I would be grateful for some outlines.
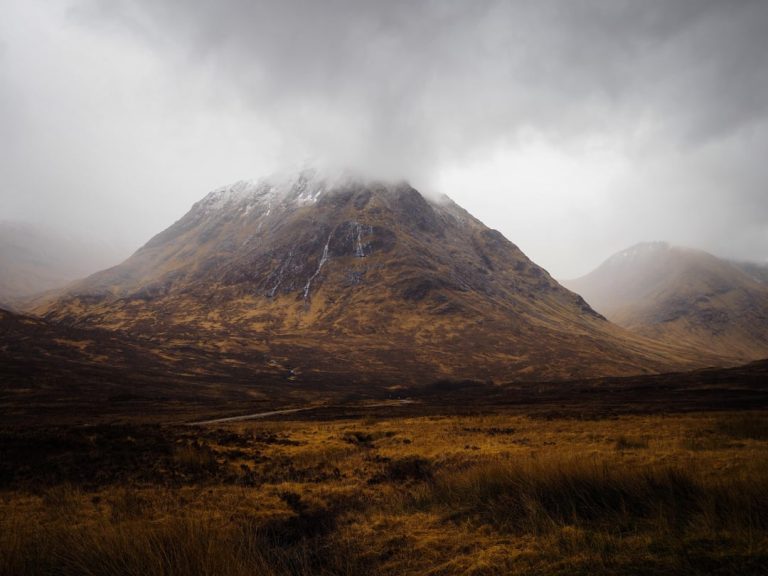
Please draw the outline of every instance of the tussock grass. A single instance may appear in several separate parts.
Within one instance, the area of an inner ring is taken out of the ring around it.
[[[719,418],[715,423],[715,431],[721,434],[737,439],[768,440],[768,417],[764,414],[754,414],[737,414]]]
[[[768,563],[768,441],[762,438],[761,415],[640,416],[598,421],[538,420],[500,415],[379,420],[367,427],[363,421],[252,423],[219,430],[146,432],[132,430],[130,443],[116,431],[104,430],[90,443],[71,430],[68,445],[53,450],[48,436],[41,436],[42,446],[35,450],[33,435],[28,458],[11,432],[8,437],[20,447],[5,451],[6,484],[0,484],[0,576],[63,575],[298,576],[493,575],[567,575],[765,574]],[[78,469],[92,457],[99,463],[97,480],[84,480]],[[35,483],[38,470],[59,470]]]
[[[156,525],[147,525],[135,522],[104,522],[67,530],[61,525],[39,526],[35,529],[18,529],[12,542],[4,541],[6,553],[0,561],[0,573],[5,575],[50,574],[94,576],[111,575],[153,575],[186,576],[216,574],[228,575],[265,574],[280,574],[279,568],[274,570],[273,564],[278,564],[258,538],[245,527],[220,524],[205,519],[176,518],[169,522]]]
[[[175,447],[172,456],[174,462],[179,468],[188,473],[195,474],[211,473],[216,471],[218,467],[217,459],[213,450],[209,447],[194,443]]]
[[[571,459],[551,459],[546,461],[490,462],[456,473],[442,473],[433,483],[424,485],[414,498],[414,505],[420,509],[439,507],[453,520],[468,519],[488,524],[499,530],[517,533],[541,533],[565,526],[608,528],[622,532],[644,530],[663,532],[705,526],[711,530],[728,529],[750,531],[768,529],[768,473],[748,479],[707,480],[697,471],[676,466],[656,465],[625,467],[614,461],[590,461]]]
[[[616,449],[619,450],[647,449],[649,446],[649,442],[647,438],[632,438],[625,435],[620,435],[616,441]]]
[[[335,525],[335,511],[305,503],[295,492],[284,496],[295,513],[267,520],[246,516],[222,518],[210,513],[195,515],[184,513],[150,522],[140,521],[138,514],[127,517],[112,515],[89,522],[72,524],[62,519],[31,524],[20,517],[8,519],[3,523],[4,532],[1,537],[0,576],[42,575],[81,576],[150,576],[233,576],[270,575],[360,574],[361,564],[349,555],[343,542],[336,543],[331,533]]]

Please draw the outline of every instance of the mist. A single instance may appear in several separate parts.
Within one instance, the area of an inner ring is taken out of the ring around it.
[[[135,248],[174,221],[208,191],[226,183],[310,163],[326,169],[350,168],[375,178],[407,179],[426,194],[445,193],[487,224],[496,228],[554,275],[563,279],[584,274],[612,253],[643,240],[662,240],[702,248],[723,256],[760,261],[768,259],[768,199],[764,156],[768,143],[768,5],[762,2],[651,1],[647,2],[309,2],[72,0],[60,3],[9,0],[0,7],[0,120],[4,133],[0,153],[2,218],[77,230],[96,240]]]

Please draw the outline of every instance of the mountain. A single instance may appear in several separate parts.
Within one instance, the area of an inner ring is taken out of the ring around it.
[[[736,360],[748,360],[768,357],[768,287],[739,266],[702,251],[677,247],[662,242],[641,244],[614,255],[592,272],[576,280],[564,282],[565,286],[580,294],[594,307],[612,321],[639,334],[653,338],[692,344],[703,350],[726,355]]]
[[[444,379],[537,379],[648,372],[697,364],[693,354],[636,337],[606,321],[575,294],[565,289],[498,232],[491,230],[446,197],[430,200],[406,183],[373,182],[346,176],[331,179],[306,170],[295,177],[239,183],[211,192],[171,227],[157,235],[125,262],[76,284],[66,295],[37,309],[49,319],[75,326],[97,326],[126,332],[167,345],[192,346],[219,352],[233,362],[261,362],[290,369],[294,381],[355,377],[363,381],[392,383]]]
[[[53,289],[60,288],[73,281],[82,278],[119,260],[119,251],[69,236],[51,231],[35,225],[20,222],[0,221],[0,302],[9,305]]]
[[[764,284],[768,284],[768,263],[763,263],[740,261],[730,261],[733,265],[743,271],[756,281]]]

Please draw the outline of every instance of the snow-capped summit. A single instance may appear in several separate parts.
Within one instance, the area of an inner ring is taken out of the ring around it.
[[[669,250],[670,246],[667,242],[661,241],[654,241],[652,242],[644,242],[636,244],[611,256],[605,263],[609,265],[614,264],[625,264],[631,260],[645,257],[665,251]]]
[[[204,212],[218,211],[235,207],[249,213],[254,210],[269,211],[272,206],[279,204],[295,204],[300,206],[313,203],[330,187],[335,185],[336,178],[332,182],[326,177],[322,177],[316,169],[306,169],[295,175],[278,174],[256,180],[243,180],[215,189],[203,198],[194,208]]]
[[[343,373],[389,381],[444,378],[551,378],[624,373],[669,366],[663,354],[649,352],[587,306],[581,298],[563,288],[497,231],[491,230],[447,198],[428,200],[406,182],[370,181],[345,173],[330,176],[314,171],[302,171],[291,176],[239,182],[213,191],[173,225],[156,236],[122,265],[90,277],[45,311],[65,322],[117,328],[159,339],[232,349],[242,346],[247,357],[267,354],[286,358],[304,374]]]

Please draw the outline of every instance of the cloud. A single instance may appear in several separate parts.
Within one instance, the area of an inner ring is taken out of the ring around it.
[[[66,209],[64,200],[89,208],[90,220],[134,217],[138,224],[117,223],[142,240],[167,224],[210,187],[305,161],[352,167],[376,176],[407,177],[426,190],[440,187],[560,276],[573,275],[627,244],[654,238],[693,243],[721,253],[768,257],[765,151],[768,105],[768,2],[741,0],[555,1],[447,0],[301,0],[71,0],[65,9],[52,9],[43,2],[17,0],[7,21],[27,24],[6,29],[6,87],[0,95],[0,117],[14,121],[12,161],[0,165],[20,192],[10,200],[19,214],[30,211],[32,196]],[[135,218],[139,204],[152,203],[151,218]]]
[[[639,120],[663,126],[667,137],[692,141],[724,137],[766,113],[768,85],[768,35],[764,34],[768,5],[760,2],[558,2],[333,1],[329,2],[224,0],[220,2],[168,0],[89,2],[80,10],[94,22],[106,21],[133,29],[178,66],[209,76],[229,98],[270,119],[284,135],[288,155],[306,147],[306,154],[328,153],[357,163],[369,158],[398,171],[418,170],[515,137],[524,128],[562,136],[583,138],[585,132],[634,131]]]

